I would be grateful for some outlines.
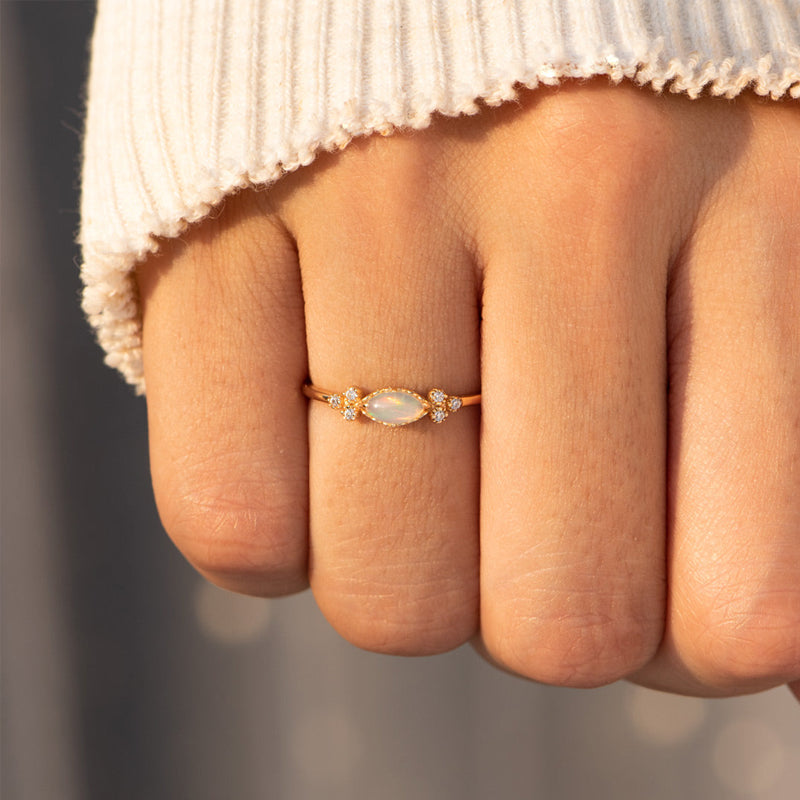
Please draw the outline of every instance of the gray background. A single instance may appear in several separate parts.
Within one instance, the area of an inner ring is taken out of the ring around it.
[[[3,800],[293,798],[524,798],[565,799],[755,798],[796,800],[800,793],[800,710],[784,688],[753,698],[714,702],[665,696],[623,684],[588,692],[537,687],[488,668],[468,648],[437,658],[404,660],[362,653],[338,639],[321,618],[309,595],[269,602],[234,597],[201,582],[170,545],[154,511],[147,471],[145,406],[102,361],[78,307],[76,182],[87,49],[93,14],[90,2],[0,1],[2,33],[2,686],[2,794]]]

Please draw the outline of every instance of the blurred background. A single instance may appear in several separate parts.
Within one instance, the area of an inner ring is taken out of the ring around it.
[[[0,0],[2,107],[1,151],[2,289],[2,553],[2,797],[6,800],[169,800],[363,798],[430,800],[504,798],[649,800],[747,798],[794,800],[800,795],[800,709],[785,688],[750,698],[720,701],[674,698],[623,684],[591,692],[540,687],[492,670],[467,648],[432,659],[394,659],[360,652],[339,639],[322,619],[309,594],[272,602],[235,597],[202,582],[174,550],[159,525],[149,486],[144,405],[103,362],[79,308],[77,182],[85,80],[94,4],[78,1]]]

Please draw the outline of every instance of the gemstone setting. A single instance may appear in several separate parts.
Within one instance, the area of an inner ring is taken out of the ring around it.
[[[303,394],[313,400],[322,401],[341,414],[346,421],[354,421],[363,414],[373,421],[388,427],[399,427],[409,425],[427,415],[433,423],[438,424],[446,420],[448,416],[457,411],[465,405],[476,405],[480,403],[480,394],[465,396],[451,396],[439,388],[431,388],[425,396],[413,390],[396,387],[386,387],[367,394],[356,386],[351,386],[341,392],[323,390],[307,381],[303,388]]]
[[[397,427],[410,424],[422,418],[428,411],[428,403],[417,393],[407,389],[391,388],[385,388],[376,391],[365,397],[362,403],[362,410],[365,415],[374,421],[390,427]]]

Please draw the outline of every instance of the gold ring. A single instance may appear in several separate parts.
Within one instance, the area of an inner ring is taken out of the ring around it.
[[[407,425],[417,421],[427,414],[434,423],[441,423],[451,414],[466,406],[477,405],[481,403],[481,394],[476,394],[463,396],[446,394],[443,390],[436,388],[429,390],[427,397],[408,389],[391,387],[383,388],[365,395],[359,388],[351,386],[341,393],[333,392],[319,388],[307,382],[303,387],[303,392],[308,398],[323,402],[341,413],[345,420],[353,421],[361,414],[376,422],[389,427],[397,427]]]

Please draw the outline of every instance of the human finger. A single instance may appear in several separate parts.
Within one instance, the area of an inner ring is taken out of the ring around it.
[[[283,212],[297,241],[304,289],[310,374],[315,384],[340,393],[357,386],[364,394],[387,387],[412,389],[424,396],[435,387],[453,396],[476,392],[479,384],[479,315],[476,270],[449,206],[447,184],[437,172],[437,130],[359,142],[297,176],[303,191],[295,193],[291,178],[282,188]],[[342,636],[366,649],[405,654],[422,654],[447,650],[464,642],[476,631],[478,607],[478,413],[470,407],[457,411],[439,425],[426,418],[405,427],[388,428],[362,417],[349,421],[324,403],[312,402],[309,412],[310,470],[311,583],[318,605]]]
[[[162,253],[143,263],[136,271],[143,311],[143,345],[153,486],[163,525],[179,549],[200,572],[219,586],[249,594],[279,596],[307,586],[307,448],[306,403],[299,390],[307,369],[301,288],[294,245],[265,205],[263,195],[247,192],[227,200],[222,211],[176,240],[164,243]]]
[[[753,103],[748,146],[741,159],[718,187],[689,244],[675,280],[670,312],[672,377],[671,418],[671,596],[666,636],[660,657],[637,678],[660,688],[694,694],[725,695],[757,691],[800,678],[800,343],[797,310],[800,305],[800,244],[796,235],[800,221],[800,167],[794,150],[784,143],[800,141],[800,126],[793,108]]]
[[[507,168],[497,192],[487,198],[497,221],[491,238],[481,243],[487,260],[484,293],[481,578],[482,645],[493,659],[514,672],[545,683],[591,687],[624,677],[652,658],[661,638],[666,587],[664,555],[664,482],[666,431],[664,298],[672,235],[677,226],[676,206],[663,202],[668,190],[656,153],[659,138],[638,136],[659,111],[638,95],[601,88],[593,92],[551,95],[525,114],[510,119],[500,135],[513,136],[522,166]],[[516,125],[529,126],[527,138],[514,134]],[[525,205],[509,203],[506,198],[528,197]]]

